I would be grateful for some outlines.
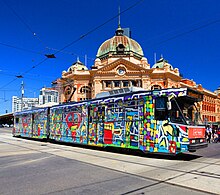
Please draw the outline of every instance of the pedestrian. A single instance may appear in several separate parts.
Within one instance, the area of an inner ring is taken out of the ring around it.
[[[217,132],[215,132],[213,138],[213,143],[217,143],[218,141],[218,136]]]
[[[211,142],[212,128],[208,126],[207,127],[206,132],[207,136],[206,139],[207,137],[207,142],[210,143],[211,143]]]
[[[218,138],[217,142],[220,142],[220,128],[218,128],[217,135],[218,133]]]

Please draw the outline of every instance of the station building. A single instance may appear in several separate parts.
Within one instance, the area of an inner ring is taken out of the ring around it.
[[[201,84],[198,84],[194,81],[181,76],[178,68],[171,65],[162,56],[152,67],[148,62],[139,43],[123,33],[123,29],[119,25],[115,32],[115,34],[112,38],[108,39],[101,44],[97,52],[96,58],[93,65],[90,70],[81,62],[78,60],[74,63],[66,70],[63,71],[61,77],[54,82],[55,88],[59,90],[60,98],[59,96],[61,102],[79,101],[88,99],[95,98],[97,94],[115,89],[121,89],[127,87],[140,87],[149,90],[167,88],[171,88],[188,87],[201,92],[204,94],[203,102],[199,102],[197,106],[201,114],[202,119],[208,124],[218,124],[220,121],[220,88],[214,92],[204,89]]]

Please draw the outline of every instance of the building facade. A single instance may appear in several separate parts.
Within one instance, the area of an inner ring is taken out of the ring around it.
[[[67,70],[62,72],[62,76],[55,82],[60,94],[60,98],[61,102],[79,101],[88,99],[95,98],[97,94],[114,89],[119,89],[132,86],[139,87],[149,90],[165,88],[171,88],[188,87],[201,92],[204,94],[204,98],[203,102],[198,103],[197,107],[200,111],[202,119],[208,123],[220,122],[220,93],[212,92],[204,88],[195,82],[186,78],[182,78],[180,74],[179,69],[174,67],[170,64],[162,57],[151,67],[147,60],[139,43],[124,34],[122,29],[119,25],[113,37],[103,42],[99,48],[97,54],[94,64],[90,70],[81,62],[79,60],[70,66]]]
[[[59,92],[56,90],[52,88],[43,88],[40,90],[39,101],[39,105],[49,104],[52,103],[58,104],[59,102]]]
[[[38,98],[27,98],[23,97],[23,98],[15,96],[12,96],[12,110],[13,114],[15,112],[19,112],[19,111],[32,109],[37,106],[39,102]]]

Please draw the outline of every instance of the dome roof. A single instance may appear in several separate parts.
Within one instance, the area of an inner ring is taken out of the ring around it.
[[[151,67],[154,68],[165,68],[163,67],[168,66],[172,71],[173,69],[172,65],[169,64],[167,60],[166,60],[162,57]]]
[[[140,45],[134,40],[127,36],[123,35],[123,28],[122,30],[120,26],[116,31],[116,35],[102,43],[98,50],[97,55],[98,58],[100,58],[108,56],[109,53],[117,55],[124,54],[129,54],[133,53],[136,56],[140,58],[141,58],[144,56],[143,51]]]
[[[68,68],[67,72],[69,72],[75,69],[78,70],[88,70],[88,69],[83,63],[78,60],[76,60],[78,61],[74,63]]]

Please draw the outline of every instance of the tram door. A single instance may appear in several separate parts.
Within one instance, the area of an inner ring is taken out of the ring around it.
[[[126,101],[124,102],[125,112],[125,124],[126,148],[131,148],[138,149],[142,147],[143,143],[143,119],[143,100],[134,99],[132,100]]]
[[[117,147],[125,147],[125,109],[123,105],[123,102],[120,98],[120,100],[109,102],[107,105],[106,103],[105,112],[104,133],[104,143],[107,145],[109,145]]]
[[[90,145],[95,145],[102,146],[104,142],[104,125],[105,111],[105,107],[102,105],[91,104],[89,107],[89,120],[88,143]]]

